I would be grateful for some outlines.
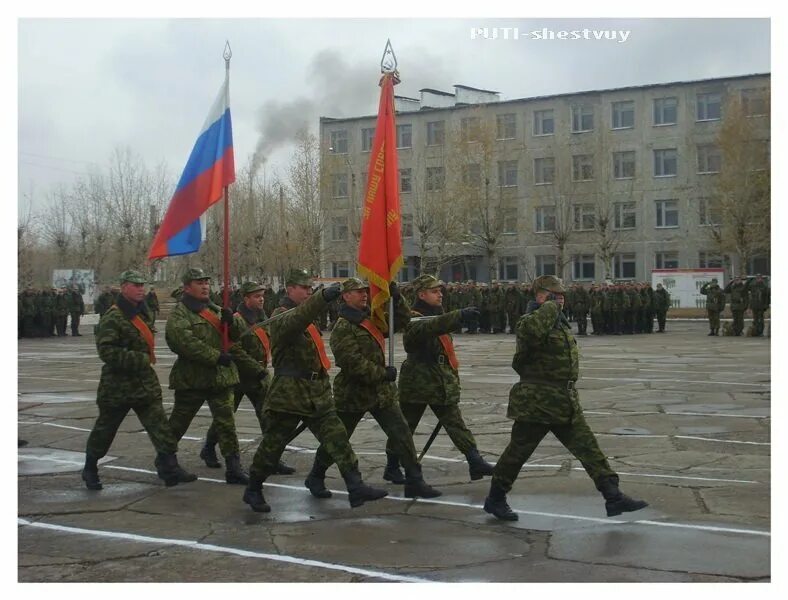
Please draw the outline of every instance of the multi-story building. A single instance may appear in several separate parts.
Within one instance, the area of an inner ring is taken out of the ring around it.
[[[768,97],[771,74],[761,74],[631,87],[501,101],[497,92],[456,85],[453,93],[423,88],[420,99],[396,97],[397,133],[404,255],[403,280],[417,276],[421,260],[442,261],[441,277],[447,281],[500,279],[527,280],[542,274],[557,274],[562,261],[564,278],[582,282],[605,278],[648,280],[653,268],[737,267],[735,257],[717,255],[709,230],[719,217],[708,201],[722,162],[717,139],[729,97],[741,100],[746,117],[767,150],[769,140]],[[328,180],[322,199],[328,215],[324,236],[323,275],[340,277],[354,274],[360,213],[376,119],[375,115],[350,118],[320,118],[324,173]],[[439,206],[448,207],[439,217],[461,219],[463,231],[444,244],[419,244],[426,212]],[[481,218],[458,198],[456,190],[476,187],[485,212]],[[769,255],[754,256],[747,271],[769,273]],[[480,243],[491,211],[496,215],[493,245]]]

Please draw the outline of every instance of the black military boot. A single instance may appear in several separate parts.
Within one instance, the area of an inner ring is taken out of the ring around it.
[[[442,495],[442,493],[429,485],[424,481],[422,471],[421,465],[417,464],[409,468],[406,467],[406,477],[404,489],[404,496],[408,498],[414,498],[418,497],[427,498],[434,498]]]
[[[715,329],[711,328],[710,333],[709,332],[708,336],[714,336],[715,334],[714,330]]]
[[[263,481],[253,476],[251,476],[244,492],[242,500],[251,507],[253,511],[263,513],[270,512],[271,508],[266,502],[262,492]]]
[[[476,448],[471,448],[466,455],[466,457],[469,467],[469,471],[471,480],[476,480],[480,479],[484,476],[493,474],[494,467],[495,466],[485,461]]]
[[[513,521],[519,520],[519,516],[510,507],[506,501],[506,492],[497,483],[494,479],[492,479],[489,493],[485,500],[484,507],[485,512],[491,514],[497,518],[502,520]]]
[[[383,476],[384,480],[390,481],[395,484],[405,484],[405,476],[400,468],[398,455],[387,453],[387,464]]]
[[[203,459],[207,467],[212,468],[221,468],[221,465],[218,459],[215,448],[215,443],[210,443],[207,437],[200,452],[200,458]]]
[[[326,468],[315,461],[310,472],[307,477],[304,483],[307,488],[314,497],[322,499],[332,498],[332,494],[330,490],[326,489],[325,484],[325,478]]]
[[[357,468],[342,475],[346,484],[349,495],[348,497],[351,507],[357,507],[362,505],[367,501],[372,501],[380,499],[388,495],[388,491],[381,489],[374,488],[364,483]]]
[[[85,464],[81,476],[87,488],[93,490],[101,490],[103,487],[99,478],[97,465],[98,459],[88,454],[86,454]]]
[[[241,484],[245,485],[249,483],[249,478],[246,472],[243,471],[241,465],[238,453],[225,456],[226,466],[225,478],[228,484]]]
[[[164,481],[167,487],[171,487],[181,483],[187,483],[197,480],[197,476],[184,470],[178,463],[176,455],[172,454],[157,453],[154,463],[157,470],[158,477]]]
[[[617,476],[601,479],[596,485],[597,489],[601,492],[606,501],[605,506],[608,517],[622,514],[624,512],[631,512],[639,510],[648,506],[647,502],[631,498],[620,491],[618,485],[619,481]]]
[[[282,475],[287,475],[294,474],[296,470],[294,468],[287,465],[284,462],[280,460],[277,465],[276,469],[275,474]]]

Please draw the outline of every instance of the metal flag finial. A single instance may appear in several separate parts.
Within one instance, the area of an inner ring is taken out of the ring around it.
[[[229,40],[226,40],[226,44],[223,53],[223,57],[225,61],[226,65],[226,66],[229,70],[229,63],[232,56],[232,51],[229,42]]]
[[[397,73],[397,60],[389,38],[388,38],[380,64],[382,73]]]

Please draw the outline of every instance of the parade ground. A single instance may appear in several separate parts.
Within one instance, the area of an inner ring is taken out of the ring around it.
[[[153,448],[134,413],[129,413],[106,458],[99,463],[103,491],[87,491],[80,478],[86,440],[97,414],[95,398],[101,367],[89,321],[81,326],[83,337],[18,340],[18,436],[29,443],[18,450],[18,580],[26,582],[770,582],[771,499],[770,338],[709,337],[706,322],[670,320],[664,334],[579,337],[581,374],[578,387],[587,420],[620,477],[622,491],[651,504],[644,510],[607,519],[603,500],[577,460],[549,433],[521,474],[507,500],[520,517],[517,523],[498,521],[482,510],[490,478],[471,482],[465,460],[442,431],[423,460],[425,480],[444,492],[438,499],[404,499],[401,488],[383,480],[385,436],[371,416],[362,421],[351,440],[366,482],[389,490],[389,497],[351,510],[340,473],[332,466],[325,481],[334,498],[314,499],[303,485],[318,443],[308,430],[295,439],[282,458],[298,472],[268,479],[263,490],[272,512],[258,515],[241,501],[243,486],[225,484],[223,469],[208,469],[197,455],[211,418],[206,404],[179,445],[179,462],[200,480],[168,488],[155,476]],[[517,378],[511,367],[515,335],[455,335],[462,385],[462,411],[484,457],[493,463],[509,441],[511,422],[506,417],[508,391]],[[247,469],[261,437],[251,404],[245,398],[236,416],[242,463]],[[164,389],[165,411],[171,411],[173,396],[166,383],[175,358],[164,343],[164,321],[158,322],[156,370]],[[428,410],[413,440],[420,452],[437,421]],[[396,366],[405,357],[398,335]]]

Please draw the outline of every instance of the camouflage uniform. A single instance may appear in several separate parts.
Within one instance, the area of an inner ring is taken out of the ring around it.
[[[498,281],[494,281],[489,292],[489,299],[491,326],[492,333],[505,333],[506,325],[505,294]]]
[[[85,314],[85,308],[84,301],[81,294],[78,289],[75,288],[67,292],[67,305],[71,318],[71,328],[72,336],[81,336],[78,329],[79,327],[80,317]]]
[[[588,291],[581,285],[575,286],[573,309],[573,314],[577,323],[578,331],[578,335],[587,335],[587,317],[590,306],[590,297]]]
[[[21,328],[21,333],[22,337],[33,337],[35,333],[36,299],[35,291],[29,287],[23,293],[21,299],[21,305],[20,310],[22,323]]]
[[[753,328],[755,336],[762,336],[764,329],[764,313],[769,308],[770,302],[770,289],[759,274],[755,279],[748,280],[747,285],[747,289],[749,296],[749,302],[753,317]]]
[[[519,291],[517,288],[516,284],[509,284],[505,292],[505,299],[504,304],[508,322],[509,332],[511,334],[515,333],[516,324],[520,314],[519,308],[521,300]]]
[[[725,304],[725,294],[719,286],[716,279],[712,279],[711,282],[704,283],[699,292],[706,297],[706,308],[709,321],[710,331],[709,336],[718,336],[720,325],[720,313],[724,310]]]
[[[160,307],[157,295],[154,289],[152,287],[146,296],[145,301],[148,307],[154,321],[154,323],[160,311]]]
[[[54,321],[53,312],[54,314],[54,296],[47,290],[42,290],[42,291],[38,299],[37,308],[41,332],[44,337],[49,337],[53,335]]]
[[[58,337],[67,336],[66,330],[68,315],[68,298],[66,297],[65,290],[61,290],[56,291],[54,298],[54,307],[53,311],[56,330]]]
[[[629,299],[629,303],[627,328],[627,332],[631,334],[636,333],[640,333],[639,319],[638,319],[641,307],[641,300],[638,291],[632,286],[628,286],[627,293]]]
[[[94,312],[100,316],[102,316],[110,307],[114,302],[114,297],[112,293],[108,287],[105,287],[104,291],[100,294],[95,303],[94,308]]]
[[[730,297],[729,303],[733,317],[733,334],[738,337],[742,334],[744,326],[744,314],[748,306],[747,287],[740,277],[736,277],[725,287],[725,291]]]
[[[654,294],[654,307],[659,327],[658,332],[665,332],[666,314],[670,306],[670,293],[658,283],[658,287]]]

